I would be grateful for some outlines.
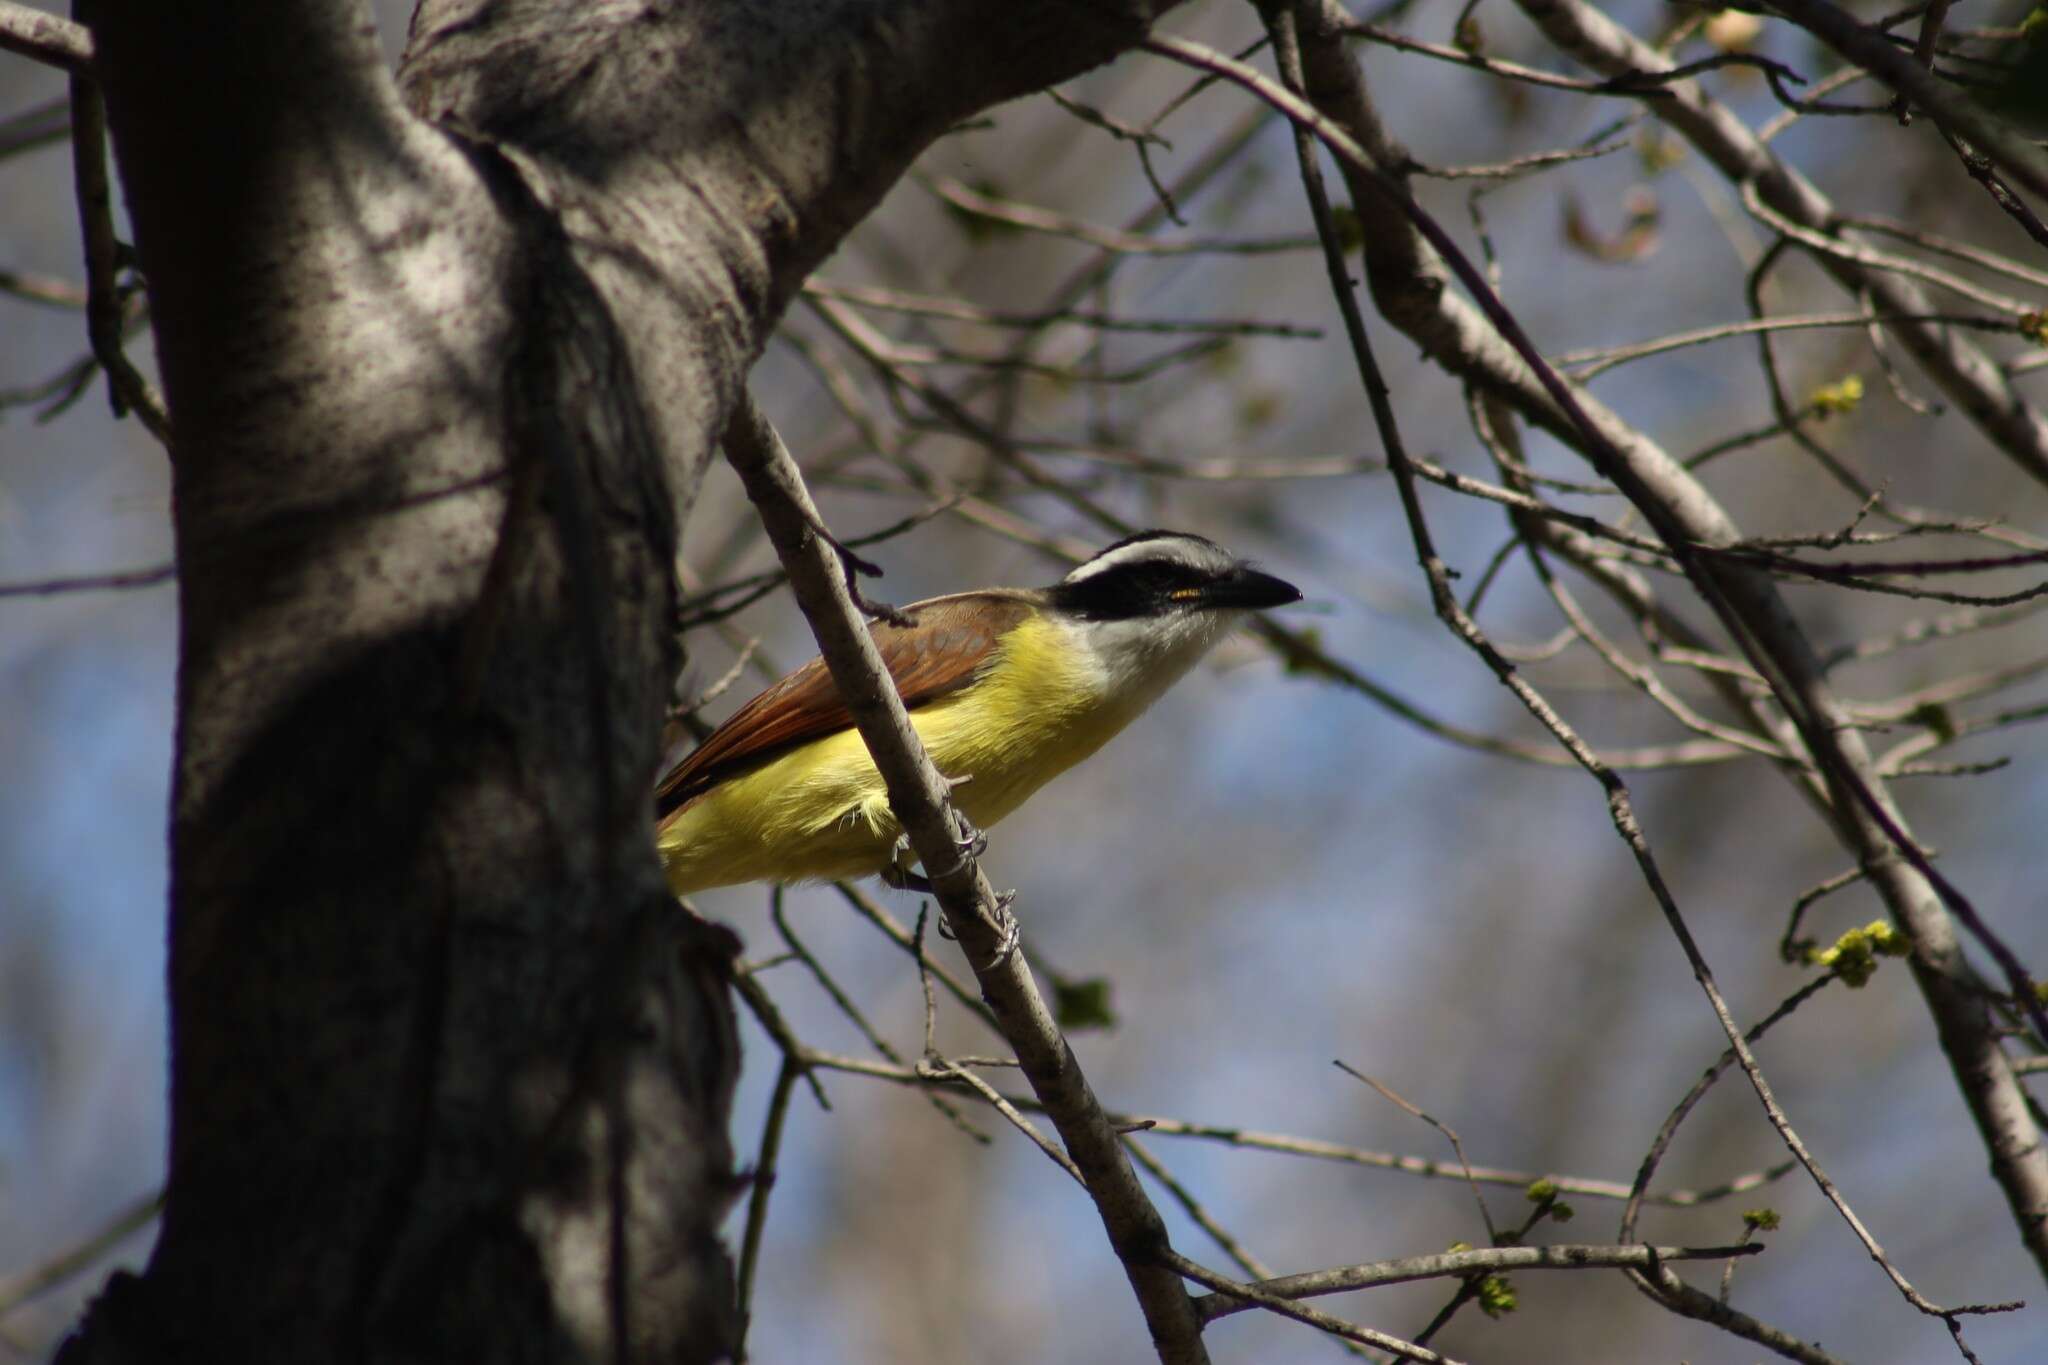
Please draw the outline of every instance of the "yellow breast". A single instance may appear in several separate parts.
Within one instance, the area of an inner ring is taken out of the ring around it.
[[[858,734],[850,729],[806,744],[705,794],[662,830],[659,842],[671,888],[678,894],[755,880],[783,882],[867,876],[882,868],[899,833],[880,778]],[[971,685],[911,712],[912,723],[941,774],[962,782],[953,801],[976,826],[986,829],[1004,818],[1050,779],[1092,754],[1142,710],[1151,696],[1117,695],[1088,652],[1062,640],[1066,626],[1033,615],[1003,636]]]

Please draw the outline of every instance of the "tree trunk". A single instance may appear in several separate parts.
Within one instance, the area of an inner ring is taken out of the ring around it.
[[[181,625],[170,898],[171,1172],[161,1238],[144,1276],[119,1276],[66,1349],[66,1360],[698,1360],[727,1353],[733,1304],[717,1226],[739,1185],[725,1129],[738,1058],[724,972],[735,944],[667,900],[653,851],[648,791],[677,650],[672,631],[676,538],[748,368],[794,289],[932,139],[977,110],[1105,61],[1143,36],[1146,6],[710,2],[668,7],[547,0],[423,4],[395,85],[360,3],[84,3],[150,301],[173,428]]]

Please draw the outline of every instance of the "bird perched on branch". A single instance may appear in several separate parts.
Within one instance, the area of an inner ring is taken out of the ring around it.
[[[905,623],[875,622],[869,629],[936,769],[954,782],[953,803],[972,824],[985,830],[1009,814],[1046,782],[1092,754],[1146,709],[1250,612],[1301,600],[1299,591],[1197,535],[1153,529],[1111,544],[1047,589],[988,588],[925,600],[900,609]],[[670,887],[678,895],[750,881],[789,882],[879,875],[897,885],[917,883],[884,784],[822,660],[814,659],[743,705],[661,780],[656,789],[657,839]]]

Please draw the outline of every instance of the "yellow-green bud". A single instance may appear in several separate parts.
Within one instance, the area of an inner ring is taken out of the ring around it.
[[[1852,374],[1835,383],[1819,387],[1810,394],[1809,403],[1820,416],[1846,415],[1854,411],[1864,396],[1864,386],[1859,376]]]
[[[1516,1293],[1508,1279],[1500,1275],[1491,1275],[1481,1280],[1478,1286],[1478,1306],[1488,1317],[1497,1318],[1515,1311],[1518,1306]]]

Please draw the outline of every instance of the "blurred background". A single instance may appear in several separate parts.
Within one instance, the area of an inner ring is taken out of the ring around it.
[[[755,385],[843,537],[916,523],[865,551],[888,570],[873,592],[894,602],[986,583],[1045,584],[1113,533],[1097,515],[1203,532],[1301,585],[1309,601],[1280,615],[1335,659],[1466,733],[1548,743],[1481,663],[1437,624],[1312,240],[1288,132],[1233,88],[1204,88],[1159,59],[1136,56],[944,138],[830,262],[761,362]],[[1451,1161],[1443,1136],[1331,1064],[1369,1073],[1459,1133],[1474,1165],[1628,1184],[1662,1120],[1724,1040],[1589,777],[1452,742],[1246,638],[996,832],[986,861],[1042,966],[1107,984],[1114,1025],[1073,1036],[1083,1066],[1110,1108]],[[146,1222],[85,1272],[19,1303],[9,1289],[155,1191],[163,1176],[165,819],[176,639],[173,585],[0,596],[0,1356],[43,1357],[107,1269],[148,1255]],[[1086,1198],[1013,1130],[970,1108],[979,1143],[908,1088],[826,1072],[830,1112],[796,1090],[760,1257],[751,1348],[760,1361],[1129,1361],[1150,1355],[1141,1320]],[[1744,279],[1770,242],[1723,179],[1624,102],[1536,89],[1374,45],[1360,50],[1380,110],[1421,164],[1449,169],[1613,143],[1611,152],[1521,176],[1421,179],[1419,197],[1470,250],[1490,249],[1504,299],[1552,357],[1745,319]],[[1940,1304],[2029,1299],[2027,1310],[1967,1323],[1984,1360],[2037,1360],[2048,1309],[1908,974],[1888,962],[1862,990],[1824,989],[1757,1049],[1788,1115],[1903,1273]],[[0,586],[168,563],[168,464],[135,422],[112,422],[100,382],[59,413],[33,391],[85,354],[83,313],[13,294],[0,296]],[[1628,774],[1646,833],[1738,1019],[1752,1023],[1815,974],[1777,949],[1795,898],[1852,864],[1825,825],[1768,763],[1752,759]],[[1282,1273],[1488,1242],[1465,1183],[1157,1135],[1146,1146],[1248,1249]],[[1783,1223],[1733,1277],[1735,1306],[1853,1361],[1954,1359],[1947,1329],[1906,1305],[1806,1178],[1797,1174],[1693,1209],[1651,1208],[1644,1238],[1712,1246],[1741,1239],[1744,1209],[1773,1208]],[[1776,360],[1793,403],[1857,377],[1863,396],[1812,432],[1897,501],[2048,535],[2048,499],[1901,360],[1898,392],[1858,326],[1783,333]],[[1897,795],[1942,868],[2036,972],[2046,964],[2041,733],[1997,725],[1936,755],[1997,770],[1901,779]],[[1772,145],[1850,213],[1888,216],[2048,269],[1930,130],[1879,117],[1790,120]],[[1754,1360],[1760,1349],[1661,1311],[1613,1275],[1520,1273],[1514,1314],[1460,1313],[1433,1344],[1469,1360]],[[1837,668],[1836,686],[1886,720],[1873,747],[2040,705],[2048,632],[2024,607]],[[1519,555],[1490,584],[1477,616],[1575,726],[1603,748],[1691,738],[1579,643],[1551,649],[1565,623]],[[1754,338],[1732,338],[1639,360],[1593,380],[1593,391],[1671,451],[1694,452],[1775,421]],[[828,887],[789,892],[786,924],[905,1056],[921,1048],[922,997],[912,963]],[[1803,536],[1848,526],[1860,501],[1782,437],[1721,455],[1703,477],[1750,535]],[[67,142],[57,137],[0,160],[0,273],[76,283],[82,275]],[[714,721],[812,649],[786,593],[721,616],[734,595],[704,597],[679,698],[748,668],[703,710]],[[1680,1131],[1653,1188],[1706,1189],[1776,1166],[1784,1152],[1739,1074],[1716,1087]],[[1459,387],[1368,312],[1411,450],[1492,481]],[[734,480],[717,467],[683,537],[685,586],[700,595],[774,564]],[[1686,18],[1681,60],[1750,47],[1817,79],[1839,64],[1796,30],[1632,0],[1609,12],[1648,38]],[[1957,607],[1791,584],[1787,596],[1823,652],[1960,613]],[[1470,592],[1512,533],[1499,506],[1425,489],[1436,540]],[[811,1046],[872,1056],[868,1042],[798,962],[758,977]],[[1217,1360],[1329,1360],[1339,1347],[1303,1328],[1246,1313],[1210,1331]],[[1320,1303],[1398,1336],[1419,1332],[1456,1287],[1439,1281]],[[1509,5],[1471,8],[1465,37],[1492,57],[1571,71]],[[58,75],[0,54],[0,124],[24,140],[64,89]],[[749,1018],[734,1141],[751,1164],[779,1058]],[[703,896],[764,964],[788,951],[760,888]],[[1251,7],[1212,0],[1174,12],[1167,27],[1232,52],[1260,37]],[[1770,276],[1772,314],[1838,314],[1858,306],[1797,258]],[[1805,932],[1823,944],[1884,910],[1854,885],[1813,905]],[[1754,127],[1782,112],[1754,71],[1725,69],[1708,86]],[[1613,1241],[1620,1204],[1571,1194],[1575,1220],[1533,1239]],[[1460,31],[1457,7],[1421,0],[1378,19],[1437,45]],[[1186,224],[1163,219],[1135,145],[1090,116],[1161,138],[1144,149]],[[1176,1247],[1220,1269],[1229,1259],[1163,1195]],[[1572,454],[1532,435],[1529,462],[1556,479],[1591,479]],[[2024,337],[1980,339],[2044,403]],[[1905,541],[1894,556],[2011,552],[1959,536]],[[948,1006],[941,1048],[986,1054],[993,1040]],[[2048,287],[1944,264],[2040,308]],[[1960,3],[1951,29],[2016,23],[2018,12]],[[1512,1184],[1484,1191],[1504,1227],[1530,1209]],[[1611,637],[1642,655],[1628,623],[1579,590]],[[934,392],[1012,443],[967,439]],[[1726,720],[1695,675],[1664,670],[1674,690]],[[1619,499],[1551,494],[1575,508],[1623,522]],[[378,20],[395,59],[407,7],[381,4]],[[1661,575],[1673,607],[1705,630],[1710,617]],[[868,886],[903,921],[917,900]],[[1881,104],[1867,82],[1831,97]]]

